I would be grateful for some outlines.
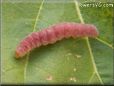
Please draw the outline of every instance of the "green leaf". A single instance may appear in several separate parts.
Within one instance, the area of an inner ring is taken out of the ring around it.
[[[28,2],[22,0],[19,2],[16,0],[15,1],[11,0],[5,0],[2,4],[2,56],[1,60],[2,66],[2,84],[16,84],[25,83],[29,84],[34,83],[38,84],[39,83],[48,84],[46,83],[55,84],[62,84],[60,83],[68,84],[112,84],[113,82],[113,49],[114,49],[112,45],[113,41],[112,24],[112,17],[113,12],[111,7],[107,7],[104,9],[103,7],[99,8],[89,8],[79,7],[78,3],[76,1],[66,2],[68,1],[59,2],[55,2],[51,0],[40,0],[35,2],[35,1],[28,0]],[[38,31],[53,24],[61,22],[75,22],[82,23],[84,20],[84,23],[89,23],[93,24],[97,26],[100,34],[98,38],[94,39],[89,38],[82,38],[72,39],[74,38],[64,39],[54,44],[52,44],[45,46],[40,47],[35,49],[29,53],[21,59],[17,60],[14,55],[14,54],[16,47],[23,38],[29,34],[34,31]]]

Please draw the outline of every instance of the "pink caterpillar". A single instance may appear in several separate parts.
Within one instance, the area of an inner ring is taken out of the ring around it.
[[[37,47],[40,47],[42,45],[46,45],[55,43],[55,42],[64,38],[68,38],[71,37],[75,38],[80,37],[93,37],[93,38],[97,36],[98,36],[99,33],[98,32],[95,26],[91,24],[86,24],[76,23],[70,22],[72,23],[66,22],[62,23],[61,23],[54,25],[51,26],[42,30],[43,31],[35,32],[34,32],[29,35],[24,39],[23,39],[17,47],[15,53],[16,58],[18,58],[22,57],[28,53],[28,52]]]

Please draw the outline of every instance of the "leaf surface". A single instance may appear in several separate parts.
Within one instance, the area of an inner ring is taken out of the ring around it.
[[[5,0],[2,4],[2,11],[3,9],[2,16],[2,56],[1,60],[2,64],[2,83],[14,83],[12,84],[19,83],[37,83],[51,83],[58,84],[62,83],[67,84],[97,84],[95,83],[102,84],[111,84],[113,80],[113,50],[114,48],[111,46],[113,42],[112,39],[113,39],[112,26],[112,8],[105,8],[107,9],[99,8],[83,8],[76,4],[77,2],[72,1],[71,3],[65,1],[60,3],[54,2],[49,2],[49,0],[40,1],[35,3],[29,2],[24,2],[24,0],[20,2],[16,2]],[[34,31],[39,31],[43,29],[44,28],[56,23],[63,22],[76,22],[81,23],[80,16],[81,15],[85,23],[90,23],[96,25],[98,29],[100,34],[98,38],[97,39],[93,39],[89,38],[89,40],[82,38],[72,39],[74,38],[64,39],[54,44],[51,44],[47,46],[43,46],[35,49],[28,54],[22,59],[19,60],[15,59],[14,53],[17,45],[23,38],[29,34]],[[77,8],[79,8],[79,11],[77,11]]]

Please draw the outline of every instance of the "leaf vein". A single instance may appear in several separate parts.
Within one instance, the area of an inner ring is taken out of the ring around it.
[[[109,47],[113,49],[114,49],[114,47],[110,44],[103,40],[99,38],[95,38],[102,43],[107,45]]]
[[[36,19],[34,24],[33,33],[36,29],[36,25],[39,19],[40,13],[42,9],[44,2],[44,0],[42,0],[40,7],[38,11]],[[24,71],[24,83],[26,79],[26,76],[27,68],[29,59],[30,51],[27,55],[25,64]]]
[[[91,47],[89,41],[88,37],[84,38],[86,39],[87,44],[90,54],[91,59],[93,64],[94,71],[96,74],[101,84],[103,84],[103,82],[98,72],[95,62],[94,58]],[[80,12],[80,9],[77,1],[75,0],[74,0],[77,13],[82,24],[83,23],[84,23],[83,17],[82,16]]]

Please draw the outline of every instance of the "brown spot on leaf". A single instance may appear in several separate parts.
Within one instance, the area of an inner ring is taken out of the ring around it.
[[[50,75],[48,76],[47,76],[46,80],[50,80],[49,81],[53,79],[54,78]]]

